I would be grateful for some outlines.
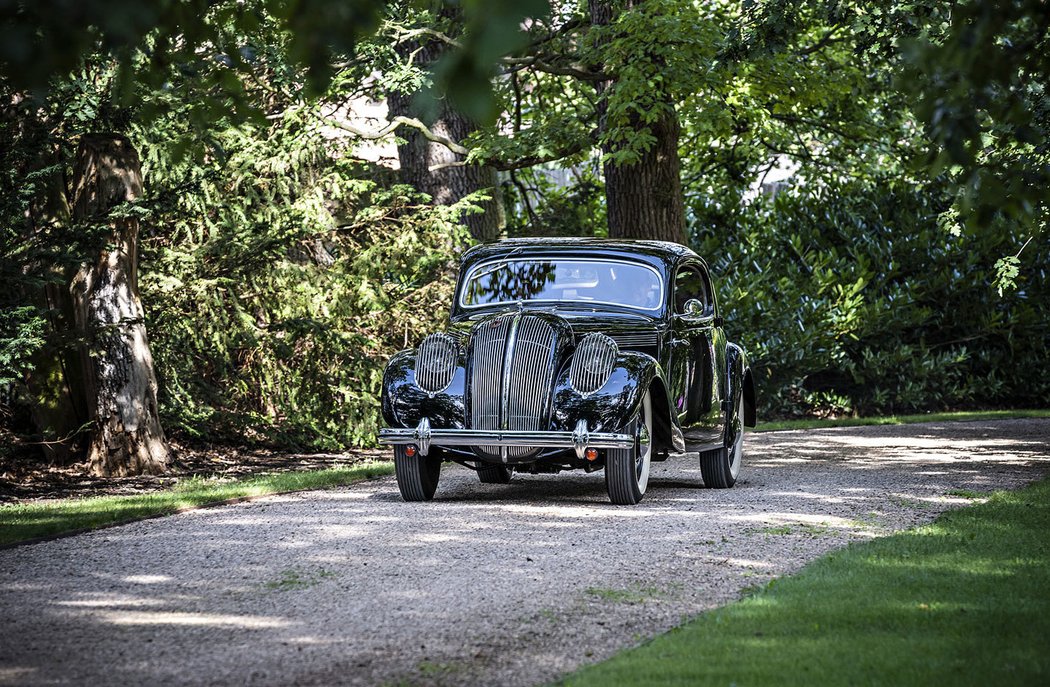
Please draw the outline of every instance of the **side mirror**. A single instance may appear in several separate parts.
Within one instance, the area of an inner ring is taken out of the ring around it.
[[[698,299],[693,298],[686,301],[683,308],[683,313],[685,316],[694,318],[703,316],[704,311],[704,307],[702,302]]]

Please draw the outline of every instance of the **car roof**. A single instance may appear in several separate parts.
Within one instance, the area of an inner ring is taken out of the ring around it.
[[[576,254],[588,256],[648,258],[647,262],[658,262],[665,265],[676,264],[685,259],[699,259],[698,255],[686,246],[665,241],[617,239],[574,238],[530,238],[508,239],[479,245],[472,248],[463,256],[463,266],[488,259],[516,254],[572,255]]]

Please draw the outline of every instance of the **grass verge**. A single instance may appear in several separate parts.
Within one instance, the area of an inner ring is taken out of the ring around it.
[[[67,532],[94,529],[151,517],[170,514],[181,510],[234,500],[288,492],[335,487],[394,472],[392,463],[371,463],[362,465],[319,470],[261,475],[235,481],[195,478],[185,480],[173,489],[139,495],[100,497],[0,506],[0,547],[27,540],[56,536]]]
[[[951,421],[974,421],[996,419],[1039,418],[1050,418],[1050,409],[1022,409],[1018,410],[964,411],[860,418],[811,419],[760,422],[755,432],[808,429],[845,426],[857,426],[888,425]]]
[[[635,684],[658,685],[946,685],[1050,684],[1050,483],[1046,479],[1019,492],[996,492],[988,502],[944,514],[932,525],[851,547],[819,559],[794,576],[778,580],[747,598],[701,617],[640,647],[571,675],[558,684],[574,687]]]

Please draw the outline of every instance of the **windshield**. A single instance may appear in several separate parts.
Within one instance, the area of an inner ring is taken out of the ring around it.
[[[490,261],[474,266],[465,278],[459,304],[467,308],[521,301],[596,304],[610,304],[647,311],[659,311],[663,303],[663,283],[658,272],[652,267],[639,263],[621,261],[547,258],[524,258],[520,259]]]

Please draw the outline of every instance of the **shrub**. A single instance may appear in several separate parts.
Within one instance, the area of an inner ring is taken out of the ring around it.
[[[1004,223],[984,231],[950,235],[936,221],[947,206],[935,187],[922,189],[889,182],[794,186],[729,212],[697,208],[696,248],[712,262],[713,272],[720,277],[722,303],[730,330],[749,350],[765,415],[861,414],[971,407],[1042,405],[1050,393],[1050,364],[1044,354],[1048,340],[1047,245],[1030,245],[1016,290],[1000,295],[992,284],[995,261],[1025,241],[1017,229]]]

